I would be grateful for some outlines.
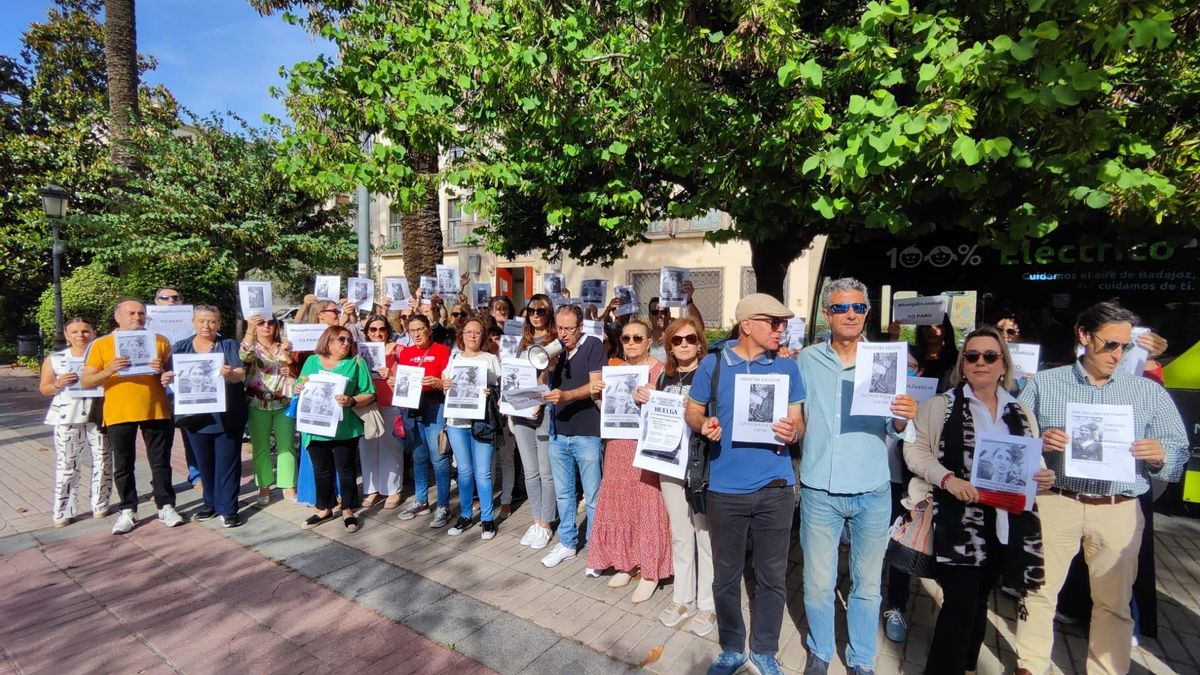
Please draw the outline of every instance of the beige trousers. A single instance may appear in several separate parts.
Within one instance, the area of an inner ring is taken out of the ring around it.
[[[1058,594],[1064,583],[1071,562],[1082,544],[1089,574],[1093,607],[1090,628],[1087,668],[1089,674],[1123,675],[1129,671],[1133,625],[1130,607],[1144,522],[1137,499],[1118,504],[1086,505],[1055,493],[1041,492],[1037,498],[1044,541],[1046,584],[1026,597],[1028,620],[1018,622],[1016,634],[1018,666],[1040,675],[1049,669],[1054,632],[1053,621]]]
[[[713,585],[713,566],[712,551],[706,517],[702,514],[693,514],[687,502],[682,480],[662,475],[660,482],[661,489],[671,528],[673,565],[674,569],[673,601],[682,604],[696,603],[699,610],[714,612]]]

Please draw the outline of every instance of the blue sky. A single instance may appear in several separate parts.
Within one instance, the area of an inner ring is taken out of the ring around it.
[[[301,27],[287,24],[278,16],[260,17],[245,0],[138,0],[136,7],[138,27],[138,48],[141,53],[153,55],[158,61],[158,68],[145,74],[146,83],[163,84],[172,91],[183,106],[202,116],[212,111],[232,111],[261,128],[263,112],[284,117],[283,105],[269,96],[268,89],[273,84],[282,87],[283,82],[278,73],[279,67],[314,58],[319,53],[333,53],[332,43],[311,39]],[[19,56],[20,36],[32,21],[45,21],[47,9],[54,4],[47,0],[0,0],[0,54]]]

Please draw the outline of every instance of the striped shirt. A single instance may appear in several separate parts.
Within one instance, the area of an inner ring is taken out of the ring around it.
[[[1064,453],[1048,452],[1044,455],[1047,467],[1056,472],[1055,487],[1081,494],[1138,496],[1149,490],[1151,478],[1172,482],[1180,480],[1188,458],[1188,441],[1184,424],[1178,411],[1165,389],[1149,379],[1119,369],[1103,384],[1098,386],[1091,383],[1079,361],[1072,365],[1064,366],[1036,373],[1019,395],[1019,402],[1034,414],[1042,431],[1050,428],[1065,429],[1067,403],[1122,405],[1133,407],[1135,439],[1152,439],[1161,442],[1165,452],[1164,465],[1154,470],[1146,461],[1137,461],[1137,475],[1134,484],[1068,477],[1064,470]]]

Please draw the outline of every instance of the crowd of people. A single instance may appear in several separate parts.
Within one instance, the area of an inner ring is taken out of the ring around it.
[[[146,374],[125,374],[131,363],[116,350],[114,335],[145,328],[146,306],[132,297],[116,303],[110,334],[79,317],[65,321],[67,348],[46,358],[41,379],[57,456],[52,519],[60,527],[78,516],[81,457],[91,454],[91,508],[95,518],[110,516],[110,488],[116,487],[114,535],[136,526],[135,435],[142,432],[159,520],[170,528],[181,524],[169,465],[175,429],[181,429],[190,479],[203,490],[202,505],[190,517],[238,527],[243,433],[249,433],[257,506],[267,506],[276,487],[285,499],[313,505],[305,529],[339,518],[349,532],[361,528],[360,511],[378,504],[404,521],[420,518],[458,538],[477,525],[480,539],[489,541],[512,512],[519,468],[531,524],[520,538],[549,569],[584,555],[586,576],[608,575],[611,588],[636,583],[630,601],[646,602],[671,577],[673,597],[658,619],[702,635],[717,631],[720,650],[708,673],[781,673],[777,655],[786,600],[789,551],[796,540],[803,555],[802,592],[807,625],[805,673],[822,674],[836,658],[836,590],[839,555],[848,546],[850,583],[846,615],[846,667],[853,673],[874,673],[881,616],[888,640],[905,641],[911,575],[884,562],[895,527],[920,502],[932,507],[932,555],[944,597],[929,648],[926,673],[974,672],[986,629],[988,604],[998,584],[1021,602],[1015,646],[1019,673],[1045,673],[1050,659],[1057,597],[1082,542],[1092,603],[1088,672],[1123,673],[1129,669],[1138,555],[1145,525],[1143,500],[1152,480],[1177,481],[1189,456],[1181,415],[1154,376],[1167,343],[1151,332],[1135,340],[1151,354],[1144,377],[1119,367],[1139,319],[1117,303],[1101,302],[1080,313],[1073,331],[1077,360],[1017,373],[1008,346],[1023,336],[1019,317],[1007,314],[956,337],[952,322],[920,327],[908,353],[908,375],[939,378],[939,393],[921,403],[906,393],[892,396],[889,416],[851,415],[858,350],[868,331],[869,289],[850,277],[827,283],[818,302],[829,336],[795,353],[779,342],[792,311],[770,295],[751,294],[738,301],[732,335],[710,350],[689,282],[681,317],[651,300],[649,321],[619,313],[619,298],[603,307],[554,302],[549,295],[534,294],[520,310],[502,295],[475,309],[465,298],[415,297],[396,306],[389,298],[363,316],[353,302],[306,299],[295,321],[326,326],[313,353],[294,351],[274,317],[252,317],[240,341],[221,333],[222,318],[215,306],[195,305],[192,336],[172,344],[158,335]],[[633,466],[638,440],[602,438],[603,368],[610,365],[646,366],[650,377],[631,397],[644,406],[655,390],[685,397],[684,423],[701,442],[684,446],[703,469],[701,484]],[[532,417],[502,416],[482,425],[447,411],[456,365],[482,367],[484,397],[496,402],[505,321],[522,321],[518,354],[539,347],[553,356],[537,377],[547,390]],[[1066,474],[1067,406],[1082,403],[1132,407],[1136,480],[1110,483]],[[1041,440],[1036,503],[1032,509],[998,507],[972,478],[977,436],[996,433]],[[219,354],[226,404],[224,412],[176,415],[171,402],[177,354]],[[784,377],[787,414],[770,422],[771,443],[741,441],[734,426],[737,383],[742,375]],[[319,372],[341,376],[347,385],[333,400],[343,408],[332,434],[296,433],[295,403]],[[408,409],[391,406],[398,365],[421,369],[419,404]],[[360,342],[383,344],[384,363],[369,361],[358,353]],[[155,294],[155,303],[181,303],[179,290],[164,287]],[[741,610],[745,578],[753,595],[749,628]],[[584,335],[584,320],[602,321],[603,337]],[[99,387],[102,397],[74,397],[68,390]],[[405,469],[411,462],[413,492],[405,505]],[[457,483],[457,518],[452,519],[451,482]]]

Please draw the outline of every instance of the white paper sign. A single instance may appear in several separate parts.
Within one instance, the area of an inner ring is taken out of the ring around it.
[[[595,320],[583,320],[583,333],[586,335],[591,336],[603,341],[604,337],[604,326],[603,321]]]
[[[545,386],[539,387],[537,380],[537,370],[529,363],[522,359],[502,357],[500,379],[500,398],[499,411],[503,414],[524,418],[533,418],[537,413],[538,409],[542,404],[541,394],[548,390]],[[513,394],[521,391],[528,392],[536,392],[538,401],[532,405],[518,408],[514,406],[510,400]]]
[[[121,330],[113,333],[116,357],[129,359],[130,365],[118,372],[118,376],[131,376],[152,374],[158,372],[149,366],[149,362],[157,358],[156,337],[152,331],[145,330],[125,331]]]
[[[1039,470],[1042,451],[1042,439],[989,432],[981,432],[977,435],[971,470],[971,484],[983,490],[1026,495],[1025,510],[1031,510],[1036,496],[1037,486],[1033,475]]]
[[[343,394],[348,382],[347,378],[333,373],[323,371],[312,374],[303,384],[297,406],[296,429],[301,432],[327,437],[334,436],[344,413],[342,407],[336,401],[335,397]]]
[[[193,313],[193,305],[168,305],[164,306],[152,305],[146,305],[147,319],[145,328],[157,334],[162,335],[173,345],[180,340],[193,336],[195,332],[192,325]]]
[[[329,326],[322,324],[308,324],[288,323],[286,327],[286,336],[291,345],[293,352],[310,352],[315,351],[320,337]]]
[[[477,309],[487,309],[491,298],[491,285],[487,283],[471,283],[471,295],[470,300],[473,307]]]
[[[510,391],[507,394],[507,402],[512,409],[520,410],[525,409],[536,409],[537,406],[545,403],[544,394],[550,390],[546,384],[540,384],[528,388],[524,388]]]
[[[800,352],[803,348],[803,342],[806,332],[806,317],[794,317],[787,320],[786,326],[780,340],[780,345],[789,349],[793,352]]]
[[[743,443],[762,443],[776,445],[781,445],[771,428],[776,421],[787,416],[789,385],[789,377],[783,374],[739,374],[735,376],[732,441]]]
[[[591,304],[600,307],[604,306],[606,300],[608,281],[601,279],[586,279],[581,282],[580,297],[581,301],[586,304]]]
[[[419,290],[421,294],[421,305],[430,305],[432,296],[439,293],[438,280],[437,276],[420,276],[419,281]]]
[[[631,285],[617,285],[614,289],[614,294],[621,304],[615,309],[615,316],[621,316],[635,314],[640,311],[640,306],[635,288]]]
[[[68,371],[75,374],[78,379],[72,384],[68,385],[62,390],[62,394],[67,398],[98,398],[103,397],[103,387],[98,387],[87,389],[83,388],[81,384],[82,373],[85,363],[85,358],[68,356],[65,360],[65,366]]]
[[[940,325],[943,321],[949,305],[949,297],[944,295],[898,299],[894,299],[891,320],[902,324],[919,325]]]
[[[243,320],[248,320],[254,316],[259,316],[269,320],[273,315],[273,295],[271,281],[239,281],[238,285],[240,306]]]
[[[385,287],[385,297],[390,298],[394,305],[393,309],[407,307],[407,300],[411,298],[411,292],[410,292],[407,278],[401,277],[385,277],[384,281]]]
[[[660,274],[659,307],[686,307],[686,295],[684,291],[684,283],[689,279],[690,273],[688,269],[680,267],[661,267]]]
[[[386,344],[383,342],[373,342],[359,341],[357,345],[359,356],[362,357],[369,369],[374,373],[379,370],[386,367],[386,358],[385,354]]]
[[[518,357],[519,352],[519,348],[522,337],[518,335],[501,335],[499,343],[499,356],[501,359]]]
[[[543,292],[553,300],[556,305],[561,303],[564,298],[564,293],[566,286],[565,275],[561,273],[548,272],[550,273],[543,273]]]
[[[681,395],[658,391],[652,391],[648,402],[641,407],[641,432],[632,466],[680,479],[684,478],[687,461],[687,450],[690,439],[690,432],[684,421],[685,398]]]
[[[918,405],[923,403],[937,394],[937,389],[939,381],[937,378],[915,377],[907,377],[906,382],[907,394],[915,399]]]
[[[393,398],[391,404],[396,407],[414,409],[419,407],[422,390],[422,383],[425,373],[424,368],[413,366],[397,365],[394,370],[395,380],[393,387]]]
[[[354,277],[347,280],[347,297],[357,308],[361,312],[372,312],[374,308],[374,298],[375,292],[373,279]]]
[[[857,348],[854,385],[854,392],[851,409],[851,415],[891,416],[891,403],[896,396],[905,393],[906,379],[906,368],[907,358],[907,344],[902,342],[859,342]]]
[[[438,292],[449,301],[451,301],[458,296],[461,288],[458,277],[458,270],[456,266],[439,264],[435,266]]]
[[[1083,404],[1071,402],[1067,404],[1066,423],[1066,432],[1070,440],[1065,451],[1064,468],[1067,476],[1114,482],[1133,483],[1136,479],[1136,464],[1130,448],[1136,438],[1132,405]]]
[[[175,354],[172,359],[175,378],[172,387],[174,394],[174,411],[176,415],[182,415],[226,412],[226,384],[220,373],[225,357],[220,353],[206,353],[204,354]]]
[[[1135,327],[1132,329],[1131,340],[1134,345],[1132,349],[1123,356],[1119,366],[1132,374],[1140,376],[1145,369],[1145,364],[1150,358],[1149,351],[1137,344],[1137,337],[1150,331],[1148,327]]]
[[[1038,372],[1038,365],[1040,357],[1040,345],[1027,343],[1008,343],[1008,348],[1013,362],[1014,378],[1020,379],[1029,376]]]
[[[451,362],[449,367],[451,384],[446,392],[445,405],[445,418],[475,420],[485,419],[485,390],[488,384],[486,364],[480,361],[457,359]]]
[[[314,283],[314,294],[318,300],[329,300],[338,301],[340,298],[341,284],[341,277],[336,275],[316,275]]]
[[[503,327],[503,334],[507,336],[522,336],[525,323],[523,319],[505,319]]]
[[[601,416],[601,438],[612,439],[638,439],[641,413],[634,399],[634,393],[637,387],[647,385],[649,377],[649,366],[606,366],[602,368],[602,377],[605,387],[602,395]]]

